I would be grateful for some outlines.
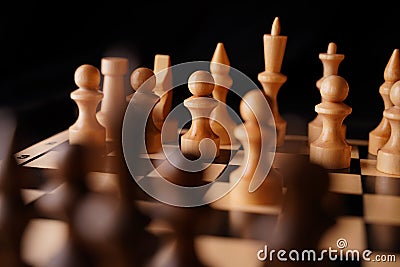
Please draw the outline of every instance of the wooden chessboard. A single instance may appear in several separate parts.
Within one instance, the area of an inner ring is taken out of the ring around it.
[[[360,260],[342,263],[348,266],[397,266],[400,258],[400,177],[384,174],[376,170],[376,157],[368,154],[368,142],[364,140],[347,140],[352,145],[351,168],[338,171],[330,171],[330,191],[339,197],[345,203],[344,209],[335,226],[328,230],[321,239],[320,248],[337,248],[337,241],[344,238],[347,242],[347,249],[362,251],[368,249],[372,251],[370,262]],[[205,224],[196,240],[196,246],[200,259],[209,266],[225,267],[244,266],[259,266],[263,263],[257,258],[257,252],[267,244],[281,208],[279,205],[235,205],[222,200],[210,204],[208,217]],[[22,181],[23,187],[22,191],[26,205],[31,205],[50,194],[57,194],[62,188],[62,184],[48,183],[57,167],[57,160],[68,145],[68,131],[63,131],[15,154],[18,162],[27,172]],[[23,241],[23,256],[28,263],[38,267],[43,266],[61,247],[67,236],[65,223],[56,218],[47,217],[39,214],[29,224]],[[283,146],[277,148],[274,165],[279,171],[286,157],[298,158],[308,157],[307,136],[287,135]],[[162,209],[165,205],[150,198],[138,199],[139,206],[153,218],[149,229],[158,234],[167,233],[171,230],[155,210]],[[214,179],[221,173],[229,174],[242,163],[244,152],[241,146],[229,148],[228,152],[234,156],[229,161],[219,160],[211,165],[208,175]],[[100,190],[114,190],[116,175],[112,167],[100,166],[90,174],[91,185]],[[161,154],[147,154],[156,168],[162,168],[166,158]],[[170,252],[172,244],[167,243],[155,256],[154,262],[161,259]],[[142,176],[151,179],[162,179],[153,171]],[[229,181],[226,176],[219,180],[220,185]],[[375,260],[377,255],[388,262],[379,262]],[[112,160],[113,150],[106,155]],[[225,153],[228,148],[221,148],[221,155]]]

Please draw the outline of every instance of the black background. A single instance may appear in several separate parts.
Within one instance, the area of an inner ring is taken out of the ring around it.
[[[344,61],[340,64],[339,74],[349,82],[350,91],[345,103],[352,107],[353,111],[346,120],[349,138],[368,138],[368,132],[378,124],[382,116],[383,103],[378,90],[383,81],[383,71],[394,49],[400,48],[400,20],[395,2],[381,1],[369,4],[346,1],[263,1],[218,4],[210,1],[188,1],[172,5],[166,1],[158,3],[151,1],[133,2],[113,1],[101,2],[54,1],[52,5],[33,2],[8,4],[1,8],[0,23],[1,62],[0,67],[0,106],[10,108],[16,115],[18,124],[16,139],[17,151],[68,127],[77,119],[76,105],[68,96],[76,87],[73,77],[76,68],[82,64],[90,64],[100,67],[101,58],[105,56],[128,56],[130,71],[139,66],[153,68],[154,54],[169,54],[173,64],[199,60],[211,60],[217,42],[224,42],[231,65],[248,76],[258,85],[257,75],[264,67],[262,35],[270,32],[273,19],[279,16],[281,24],[281,35],[289,36],[281,72],[287,76],[287,81],[281,88],[278,97],[281,114],[288,120],[288,133],[306,133],[307,123],[315,117],[314,106],[320,102],[320,95],[314,83],[322,76],[322,64],[318,57],[319,53],[327,51],[328,42],[335,42],[338,48],[337,52],[345,55]],[[232,108],[236,108],[238,102],[232,101]],[[177,102],[187,96],[179,95]]]

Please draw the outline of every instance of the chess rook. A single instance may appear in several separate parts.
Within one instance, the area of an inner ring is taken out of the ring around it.
[[[265,71],[258,74],[258,79],[262,86],[271,108],[277,133],[277,146],[283,145],[286,133],[287,122],[280,114],[278,104],[278,93],[281,87],[286,81],[287,77],[280,72],[287,42],[287,36],[280,35],[280,25],[279,18],[276,17],[272,26],[271,34],[264,34],[263,38],[264,46]]]
[[[384,110],[391,108],[393,104],[390,99],[390,92],[392,85],[400,79],[400,58],[399,49],[395,49],[392,54],[388,62],[384,71],[384,83],[380,86],[379,91],[384,103]],[[378,150],[387,142],[390,136],[391,130],[390,124],[387,119],[383,117],[377,127],[369,133],[368,148],[368,152],[373,155],[377,155]]]
[[[212,59],[210,65],[210,70],[213,77],[215,81],[215,86],[212,94],[215,99],[219,101],[218,106],[212,111],[211,116],[211,127],[216,134],[220,137],[220,145],[228,145],[235,144],[238,142],[233,133],[236,126],[236,124],[231,117],[228,111],[226,103],[228,91],[232,85],[233,81],[229,74],[230,68],[230,63],[223,43],[218,43],[216,48]]]
[[[318,58],[322,61],[323,67],[323,76],[316,82],[316,86],[318,90],[320,90],[321,84],[324,78],[330,75],[338,75],[338,69],[340,64],[343,60],[345,56],[337,53],[337,48],[336,43],[330,42],[326,53],[320,53]],[[308,125],[308,144],[309,144],[318,138],[322,130],[322,121],[321,117],[318,113],[314,120],[310,121]],[[342,123],[342,132],[343,136],[346,136],[346,125]],[[322,98],[321,101],[322,103]]]
[[[331,75],[324,78],[321,84],[320,94],[323,101],[319,104],[315,106],[315,111],[322,117],[323,123],[323,127],[320,136],[310,144],[310,161],[313,163],[318,164],[328,169],[341,169],[350,167],[351,153],[351,147],[343,136],[341,130],[341,126],[345,118],[352,112],[352,108],[343,103],[348,94],[349,88],[347,81],[339,75]]]
[[[106,129],[106,141],[112,141],[120,139],[121,129],[126,106],[125,87],[125,76],[128,71],[128,61],[126,58],[114,57],[106,57],[101,59],[101,72],[104,76],[103,81],[103,87],[102,89],[104,96],[101,102],[101,110],[96,114],[99,121]]]
[[[184,100],[184,106],[190,111],[192,118],[191,126],[187,132],[181,136],[181,150],[184,156],[191,159],[195,159],[200,157],[204,159],[211,159],[219,156],[220,139],[213,131],[210,125],[210,115],[213,109],[218,105],[218,101],[211,97],[212,92],[214,88],[214,80],[212,75],[208,71],[199,70],[191,74],[188,80],[188,87],[193,96],[190,97]]]
[[[378,150],[377,155],[377,170],[389,174],[400,175],[400,81],[396,81],[392,86],[389,95],[390,99],[394,106],[383,111],[383,115],[385,119],[386,118],[390,124],[391,130],[390,136],[386,144],[382,148]]]
[[[79,109],[79,114],[75,123],[69,127],[69,140],[70,144],[75,144],[100,148],[105,147],[106,139],[106,129],[97,121],[96,114],[97,107],[103,98],[103,93],[98,90],[101,78],[99,70],[95,67],[88,64],[84,64],[77,68],[74,75],[76,85],[79,87],[69,95],[76,103]]]

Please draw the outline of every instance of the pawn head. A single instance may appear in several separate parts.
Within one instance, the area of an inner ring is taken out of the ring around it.
[[[396,81],[392,86],[390,92],[390,99],[394,106],[400,107],[400,81]]]
[[[243,97],[239,107],[241,117],[245,122],[248,121],[258,122],[259,124],[263,124],[270,120],[270,112],[267,112],[270,108],[267,100],[263,92],[259,89],[253,89],[246,93]]]
[[[74,77],[75,82],[78,87],[93,90],[98,90],[99,88],[101,77],[100,72],[97,68],[93,66],[88,64],[85,64],[78,67],[75,72]]]
[[[198,70],[200,71],[196,71],[191,74],[188,80],[188,85],[189,89],[193,96],[204,97],[211,95],[212,92],[214,88],[215,82],[213,76],[208,71]]]
[[[135,91],[142,87],[145,92],[152,91],[156,85],[156,81],[154,72],[150,69],[145,67],[139,67],[134,70],[131,74],[130,78],[130,82],[132,87]]]
[[[346,80],[340,76],[336,75],[329,75],[322,80],[321,85],[320,92],[322,99],[331,102],[340,102],[344,101],[347,97],[348,96],[349,88],[348,84]]]

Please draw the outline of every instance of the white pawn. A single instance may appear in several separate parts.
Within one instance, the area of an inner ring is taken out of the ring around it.
[[[184,106],[189,109],[192,117],[191,127],[189,129],[185,134],[181,136],[181,151],[187,158],[196,159],[200,158],[207,159],[211,159],[219,156],[220,144],[219,136],[214,133],[210,125],[210,115],[214,108],[218,105],[218,101],[212,98],[211,94],[214,88],[214,80],[211,74],[207,71],[199,70],[191,74],[188,80],[188,87],[193,96],[190,97],[184,100]]]
[[[162,150],[161,133],[161,128],[156,127],[158,126],[162,127],[162,124],[156,124],[155,113],[154,111],[159,104],[160,106],[160,100],[158,96],[152,92],[156,84],[156,78],[154,73],[151,69],[144,67],[137,67],[131,74],[130,80],[131,86],[135,91],[136,97],[136,101],[140,101],[142,105],[146,105],[152,107],[152,103],[156,103],[152,109],[148,117],[146,122],[145,135],[145,139],[146,149],[141,152],[146,153],[150,154],[159,152]]]
[[[252,204],[256,205],[275,204],[281,203],[283,196],[283,183],[282,176],[273,168],[274,146],[274,128],[271,127],[270,123],[272,115],[268,116],[268,103],[264,96],[262,91],[258,89],[254,89],[245,94],[240,104],[240,113],[244,123],[236,127],[234,132],[235,136],[243,146],[244,150],[244,160],[240,167],[231,173],[230,178],[230,183],[238,183],[228,194],[231,201],[237,204]]]
[[[389,174],[400,175],[400,81],[396,81],[392,86],[390,92],[390,99],[394,106],[390,108],[384,110],[383,115],[389,122],[391,127],[391,133],[389,138],[385,145],[377,152],[377,170]]]
[[[349,87],[347,81],[339,75],[329,75],[322,81],[320,90],[322,101],[321,103],[315,106],[315,111],[322,117],[323,125],[320,136],[310,144],[310,158],[311,162],[322,166],[327,169],[341,169],[350,167],[351,153],[351,146],[347,143],[345,138],[342,133],[342,128],[343,120],[352,112],[352,108],[342,102],[348,97]]]
[[[97,106],[98,106],[103,97],[103,93],[98,90],[101,78],[99,70],[95,67],[88,64],[84,64],[77,68],[74,75],[75,83],[79,88],[72,92],[70,96],[76,103],[78,105],[79,113],[77,120],[73,125],[69,127],[69,140],[70,144],[76,144],[93,147],[98,147],[100,148],[105,147],[106,137],[106,129],[98,121],[96,117]]]
[[[330,42],[326,53],[320,53],[319,58],[323,64],[323,76],[316,82],[316,86],[320,91],[322,81],[325,77],[333,74],[337,76],[339,65],[343,60],[345,56],[337,53],[337,48],[336,43]],[[322,121],[321,116],[317,115],[314,120],[308,123],[308,145],[313,141],[318,138],[321,132],[322,128]],[[342,123],[342,132],[343,136],[346,136],[346,125]]]

